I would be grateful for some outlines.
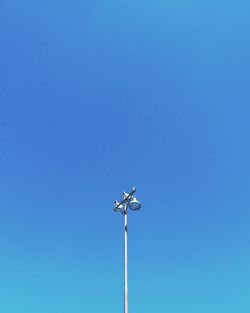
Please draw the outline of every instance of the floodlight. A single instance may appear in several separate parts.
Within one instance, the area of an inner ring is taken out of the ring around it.
[[[141,204],[140,203],[136,198],[137,197],[132,197],[134,198],[130,201],[129,206],[129,208],[132,210],[139,210],[141,208]]]
[[[120,211],[124,210],[124,205],[119,203],[116,199],[114,202],[114,206],[113,210],[116,211]]]

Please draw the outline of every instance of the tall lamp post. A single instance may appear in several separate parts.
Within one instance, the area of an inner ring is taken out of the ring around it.
[[[124,215],[124,313],[128,313],[128,272],[127,251],[127,208],[129,208],[134,211],[138,210],[142,207],[141,206],[140,202],[136,199],[134,195],[136,191],[136,187],[133,187],[132,191],[129,193],[123,192],[123,200],[119,202],[116,199],[114,202],[114,206],[113,210],[116,212],[119,212]]]

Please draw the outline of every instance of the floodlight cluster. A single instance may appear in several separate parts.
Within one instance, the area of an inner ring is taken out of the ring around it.
[[[125,193],[127,192],[123,191],[123,198],[120,202],[116,200],[114,201],[114,205],[113,209],[115,212],[119,212],[122,214],[126,213],[128,206],[131,210],[135,211],[140,209],[141,207],[141,205],[134,195],[136,191],[136,187],[133,187],[132,191],[129,193]]]

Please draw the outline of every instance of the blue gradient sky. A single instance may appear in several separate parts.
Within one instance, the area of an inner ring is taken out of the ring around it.
[[[208,1],[117,1],[1,0],[0,5],[0,203],[0,313],[115,313],[123,311],[123,217],[112,212],[113,199],[118,197],[123,189],[128,190],[136,184],[138,197],[143,204],[142,211],[129,214],[129,313],[143,312],[196,313],[250,313],[250,210],[249,197],[250,175],[250,85],[249,1],[212,0]]]

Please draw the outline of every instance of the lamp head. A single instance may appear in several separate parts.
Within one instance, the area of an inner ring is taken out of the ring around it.
[[[114,202],[114,206],[113,210],[118,212],[122,212],[124,209],[124,205],[119,203],[116,199]]]
[[[129,195],[129,194],[124,191],[123,192],[123,199],[127,198]]]
[[[139,201],[134,197],[133,198],[130,202],[129,204],[129,208],[132,210],[139,210],[141,207],[141,205]]]

